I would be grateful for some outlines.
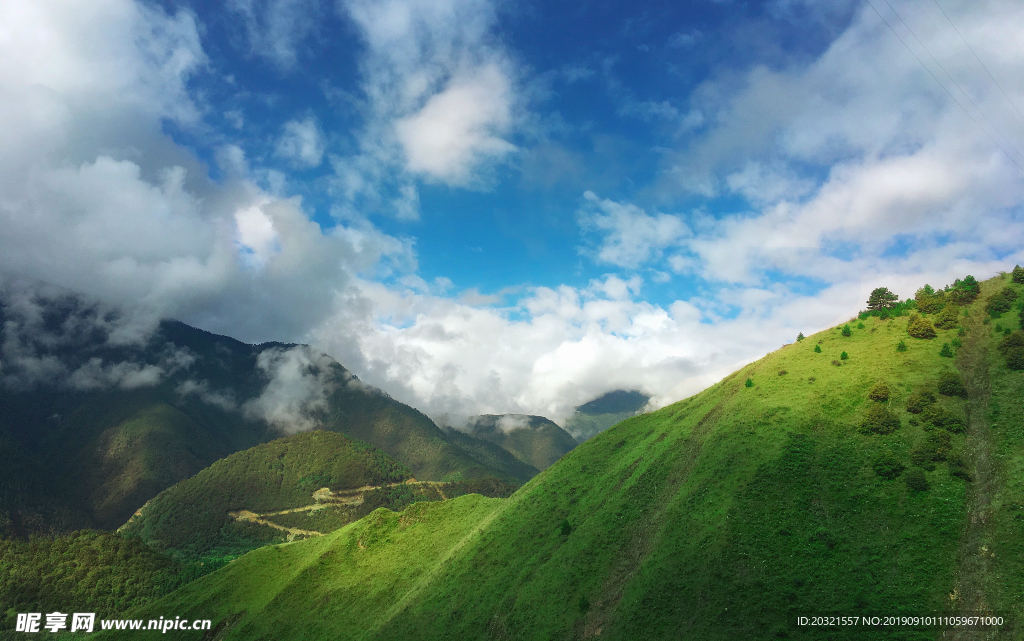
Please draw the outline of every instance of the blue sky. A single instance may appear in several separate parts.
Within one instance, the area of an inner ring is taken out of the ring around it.
[[[982,279],[1021,261],[1024,146],[1023,8],[1011,0],[697,1],[691,3],[567,2],[510,3],[493,0],[230,0],[220,3],[185,2],[13,0],[0,7],[0,113],[5,144],[0,154],[0,271],[40,279],[138,310],[141,319],[169,316],[248,341],[310,342],[389,393],[436,416],[519,411],[562,419],[577,405],[614,388],[640,388],[664,404],[705,386],[745,361],[855,314],[871,289],[884,284],[907,297],[927,281],[938,287],[970,272]]]

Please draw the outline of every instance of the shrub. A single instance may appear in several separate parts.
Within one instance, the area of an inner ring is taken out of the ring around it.
[[[930,487],[926,479],[924,470],[920,468],[913,468],[906,474],[905,481],[907,485],[912,491],[919,492],[927,491]]]
[[[1002,333],[1003,329],[1001,323],[996,323],[994,327],[994,331],[997,333]]]
[[[914,414],[919,414],[927,407],[937,402],[934,394],[929,391],[921,391],[911,394],[907,401],[907,411]]]
[[[939,355],[942,357],[946,357],[953,358],[954,354],[950,347],[950,343],[944,343]]]
[[[1018,297],[1018,293],[1013,287],[1005,287],[996,294],[991,295],[988,299],[985,309],[992,317],[996,317],[1000,314],[1010,311],[1014,303]]]
[[[570,534],[572,530],[572,526],[566,518],[560,525],[560,532],[561,536],[566,537]]]
[[[949,459],[948,463],[950,476],[958,477],[968,482],[972,482],[972,478],[970,475],[966,464],[962,457],[958,456]]]
[[[813,383],[816,379],[817,378],[813,377],[814,376],[808,378],[808,383]]]
[[[821,353],[822,351],[820,345],[815,345],[814,350],[815,353]]]
[[[926,436],[925,440],[916,448],[926,453],[928,461],[936,462],[945,461],[952,449],[952,440],[949,432],[939,431],[930,431]]]
[[[954,396],[966,398],[967,391],[961,378],[956,372],[950,371],[941,373],[938,384],[938,391],[943,395],[950,396]]]
[[[958,329],[957,334],[958,336],[962,337],[966,335],[966,329],[962,326],[961,325]]]
[[[954,433],[961,433],[967,430],[963,419],[947,411],[938,404],[927,407],[920,415],[927,422],[926,429],[943,428],[948,431]]]
[[[847,337],[851,336],[852,332],[850,327],[848,323],[843,327],[841,332],[842,336]]]
[[[884,404],[872,404],[866,412],[861,424],[860,432],[867,434],[889,434],[900,428],[900,420],[896,415],[888,411]]]
[[[1011,328],[1008,327],[1003,330],[1004,335],[1010,335],[1012,331]]]
[[[897,345],[896,347],[896,351],[901,352],[905,352],[907,351],[907,347],[904,341],[901,339]]]
[[[893,453],[886,451],[878,455],[872,466],[876,474],[883,479],[891,480],[899,476],[905,468],[905,467]]]
[[[864,323],[860,321],[856,327],[858,329],[864,329],[865,327]]]
[[[1020,348],[1014,348],[1006,352],[1006,362],[1009,369],[1016,371],[1024,370],[1024,347]]]
[[[784,369],[780,369],[778,373],[779,376],[783,376],[789,373]]]
[[[962,345],[962,341],[958,338],[953,338],[950,342],[951,346],[955,349],[959,349]]]
[[[1024,270],[1017,264],[1011,272],[1011,278],[1012,282],[1017,283],[1024,283]]]
[[[1011,349],[1024,347],[1024,331],[1020,332],[1012,333],[1004,338],[1000,343],[998,349],[1004,354],[1008,353]]]
[[[908,322],[907,330],[909,335],[915,338],[922,339],[930,339],[935,338],[937,334],[931,322],[921,316],[914,314]]]
[[[751,378],[747,378],[744,384],[746,388],[750,388],[754,386],[754,384]]]
[[[935,463],[932,458],[932,453],[925,443],[922,446],[916,447],[910,451],[910,458],[912,465],[931,471],[935,469]]]
[[[946,330],[951,329],[957,326],[959,322],[959,308],[955,305],[948,303],[936,317],[934,324],[935,328]]]
[[[805,336],[804,336],[801,331],[799,334],[798,332],[797,340],[798,342],[804,340]]]
[[[878,287],[872,291],[867,302],[867,306],[868,310],[875,310],[890,309],[896,305],[898,301],[898,296],[885,287]]]
[[[888,400],[890,396],[890,388],[885,382],[879,381],[868,391],[868,399],[877,402],[883,402]]]
[[[842,365],[841,361],[834,359],[833,359],[831,363],[833,365],[838,367]]]

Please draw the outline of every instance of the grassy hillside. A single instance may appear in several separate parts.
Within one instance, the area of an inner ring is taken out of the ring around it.
[[[577,445],[576,440],[551,420],[540,416],[508,414],[504,415],[483,415],[471,417],[463,430],[475,437],[498,445],[519,459],[539,470],[544,470],[555,462]]]
[[[567,419],[565,429],[570,434],[579,442],[589,439],[616,424],[634,416],[647,404],[649,397],[637,391],[614,390],[576,408],[574,414]]]
[[[1009,286],[1019,296],[1021,287],[1004,277],[984,283],[979,301],[951,311],[931,340],[910,337],[907,316],[857,318],[782,348],[685,401],[623,422],[581,445],[504,501],[471,497],[416,506],[400,515],[381,510],[328,536],[255,552],[139,611],[141,617],[169,612],[220,623],[219,638],[443,639],[458,638],[525,639],[714,639],[831,638],[837,632],[795,626],[796,616],[834,612],[849,615],[901,615],[997,612],[1012,624],[1024,618],[1024,379],[1010,367],[1024,367],[1024,334],[1019,348],[1006,344],[1005,329],[1019,329],[1017,317],[992,318],[984,312],[988,297]],[[841,638],[935,639],[935,628],[842,629]]]

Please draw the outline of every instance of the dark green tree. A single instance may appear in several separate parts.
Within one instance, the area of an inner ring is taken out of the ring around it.
[[[972,275],[968,275],[963,279],[957,279],[952,286],[947,288],[947,297],[958,305],[967,305],[973,302],[980,294],[980,285]]]
[[[850,327],[849,324],[845,324],[841,332],[842,336],[847,337],[851,336],[852,332]]]
[[[822,351],[820,347],[820,345],[815,345],[814,352],[817,353],[821,353]]]
[[[1020,265],[1016,265],[1012,271],[1011,276],[1012,282],[1020,284],[1024,284],[1024,269]]]
[[[872,291],[867,302],[867,310],[873,310],[889,309],[893,308],[900,298],[885,287],[878,287]]]

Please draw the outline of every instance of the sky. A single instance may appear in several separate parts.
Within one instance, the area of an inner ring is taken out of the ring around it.
[[[228,0],[220,2],[0,0],[0,273],[37,279],[155,318],[170,317],[242,340],[307,343],[337,359],[363,380],[435,417],[519,412],[564,420],[576,406],[614,389],[640,389],[659,406],[687,396],[787,342],[851,318],[879,285],[908,298],[925,282],[939,287],[969,273],[984,279],[1024,261],[1024,214],[1024,6],[1014,0],[806,0],[655,2],[507,2],[499,0]]]

